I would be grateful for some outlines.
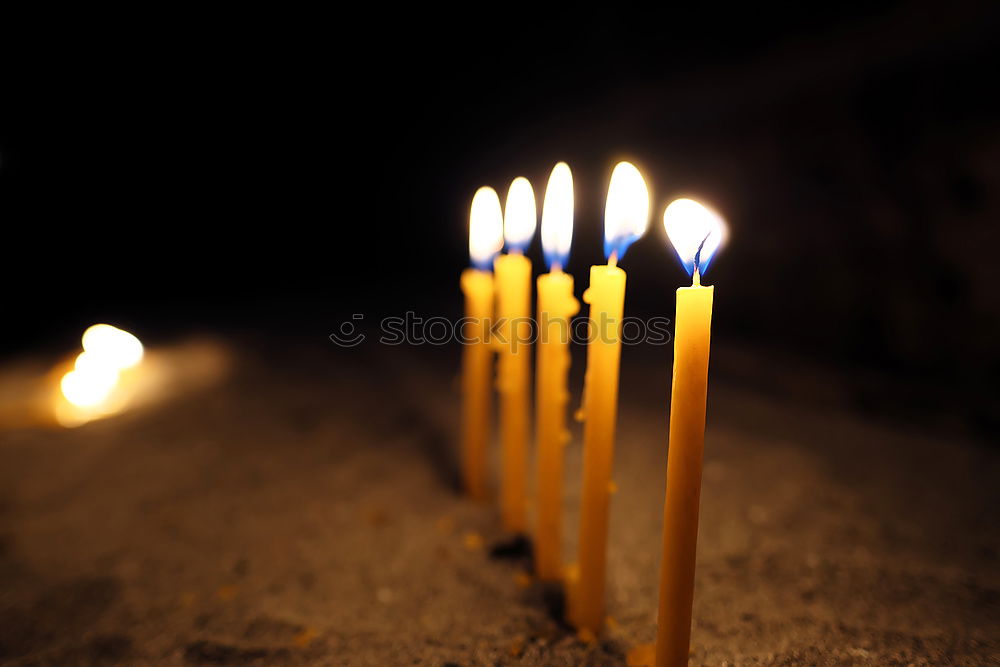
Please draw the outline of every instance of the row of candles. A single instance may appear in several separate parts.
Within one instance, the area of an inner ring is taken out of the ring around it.
[[[586,375],[580,416],[584,422],[583,480],[577,565],[563,568],[560,550],[563,465],[563,448],[569,439],[567,420],[570,320],[578,311],[573,277],[564,271],[572,240],[574,197],[570,166],[560,162],[553,168],[545,190],[541,224],[542,245],[549,272],[537,278],[537,362],[535,375],[536,517],[533,535],[536,574],[541,580],[562,582],[566,589],[568,619],[584,636],[598,636],[604,624],[605,572],[619,378],[621,326],[627,273],[618,264],[631,244],[645,233],[651,216],[648,189],[638,168],[621,161],[612,172],[605,208],[605,264],[591,267],[589,285],[582,297],[590,309]],[[476,192],[471,205],[469,246],[472,266],[460,277],[472,339],[478,342],[465,346],[463,364],[463,474],[466,493],[478,502],[488,500],[486,456],[491,435],[494,354],[498,355],[496,387],[498,393],[501,458],[499,505],[503,529],[515,534],[529,534],[527,472],[529,468],[531,353],[529,342],[532,293],[530,261],[524,254],[538,226],[534,191],[527,179],[519,177],[511,183],[503,208],[496,190],[485,186]],[[674,334],[674,356],[656,656],[656,666],[687,664],[690,632],[706,402],[710,330],[714,287],[701,285],[701,278],[727,233],[720,215],[692,199],[677,199],[666,207],[662,220],[669,239],[692,280],[692,286],[678,288]],[[497,338],[491,341],[488,330],[495,317]]]

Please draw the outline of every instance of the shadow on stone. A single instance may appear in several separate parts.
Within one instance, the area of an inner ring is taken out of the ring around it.
[[[489,555],[491,559],[500,560],[522,561],[529,566],[533,565],[533,551],[531,539],[524,535],[518,535],[512,538],[507,538],[493,544],[490,549]]]
[[[564,585],[560,582],[539,582],[538,587],[541,603],[549,617],[563,630],[570,634],[575,631],[566,619],[567,600]]]

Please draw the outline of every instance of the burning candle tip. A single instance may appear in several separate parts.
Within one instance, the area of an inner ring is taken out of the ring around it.
[[[612,255],[616,256],[615,262],[622,257],[632,243],[640,238],[646,231],[649,221],[649,192],[643,177],[635,166],[627,162],[620,162],[614,168],[609,186],[605,211],[605,255],[610,259]]]
[[[535,232],[537,224],[537,213],[533,189],[529,181],[523,177],[517,177],[512,182],[509,188],[503,212],[503,235],[508,254],[523,254],[530,244]]]
[[[490,271],[492,267],[494,258],[499,252],[503,244],[503,215],[498,195],[494,189],[485,186],[478,189],[473,198],[470,213],[470,224],[469,247],[471,264],[480,271]]]
[[[700,278],[707,270],[716,253],[726,238],[727,232],[724,220],[718,213],[697,201],[685,197],[673,201],[666,208],[663,215],[663,225],[668,237],[685,269],[694,280],[695,285],[700,285]]]
[[[541,228],[542,247],[547,265],[552,272],[559,272],[567,263],[572,242],[574,206],[572,173],[568,165],[563,161],[555,165],[551,172],[546,187],[543,204]]]
[[[711,234],[710,232],[703,238],[696,251],[693,260],[693,270],[692,274],[693,282],[693,286],[700,286],[701,284],[700,280],[701,272],[701,254],[706,242]]]

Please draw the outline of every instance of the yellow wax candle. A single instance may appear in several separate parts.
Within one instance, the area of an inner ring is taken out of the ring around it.
[[[675,324],[674,359],[670,417],[666,494],[664,512],[663,552],[660,576],[656,667],[676,667],[688,664],[706,411],[708,364],[714,287],[700,286],[700,275],[721,243],[724,233],[723,223],[716,213],[689,199],[674,201],[665,211],[664,222],[668,234],[683,263],[693,273],[693,286],[678,288]]]
[[[461,288],[465,297],[466,322],[461,333],[463,337],[463,364],[462,387],[463,392],[462,465],[463,487],[470,498],[482,503],[488,499],[487,469],[487,456],[492,408],[492,379],[493,349],[488,339],[488,331],[493,314],[494,298],[493,277],[488,268],[502,244],[502,214],[498,196],[492,188],[483,187],[474,195],[470,215],[470,257],[475,268],[466,269],[461,276]]]
[[[493,275],[489,272],[470,268],[465,270],[461,277],[461,287],[465,297],[465,314],[468,324],[463,334],[467,338],[463,350],[463,476],[464,488],[468,496],[479,503],[488,500],[487,475],[487,453],[492,407],[492,382],[493,348],[487,341],[488,326],[493,314]]]
[[[710,332],[714,287],[693,286],[678,289],[675,328],[673,381],[671,398],[667,480],[664,516],[663,551],[661,570],[656,661],[657,667],[687,664],[692,607],[706,406]]]
[[[581,633],[596,636],[603,627],[605,615],[604,609],[609,506],[612,489],[612,473],[619,376],[620,338],[626,278],[625,272],[616,266],[616,261],[633,241],[644,233],[649,220],[649,197],[643,177],[633,165],[623,161],[613,169],[605,213],[605,250],[609,258],[609,265],[591,267],[590,284],[583,297],[590,306],[590,324],[583,408],[584,421],[583,484],[581,500],[578,566],[572,569],[568,584],[569,619]]]
[[[566,413],[569,396],[567,378],[571,360],[569,345],[571,335],[570,320],[578,311],[579,305],[573,296],[574,278],[560,270],[567,260],[572,234],[573,210],[572,177],[568,165],[559,162],[552,171],[546,190],[542,218],[542,244],[551,271],[537,279],[539,329],[536,373],[537,515],[534,544],[534,557],[537,575],[541,580],[556,581],[562,578],[561,528],[563,477],[563,449],[569,438],[566,422]]]
[[[500,398],[501,475],[500,499],[502,527],[507,531],[516,534],[527,534],[527,467],[530,403],[531,261],[522,254],[530,243],[537,223],[533,191],[527,179],[520,177],[513,181],[508,192],[503,218],[504,238],[509,251],[495,260],[495,270],[499,340],[498,390]]]
[[[571,622],[578,628],[596,635],[603,626],[608,521],[616,419],[620,353],[620,325],[623,314],[626,273],[617,266],[591,266],[590,286],[584,294],[584,301],[590,305],[590,326],[583,410],[584,419],[583,486],[580,512],[581,516],[577,580],[570,595]]]

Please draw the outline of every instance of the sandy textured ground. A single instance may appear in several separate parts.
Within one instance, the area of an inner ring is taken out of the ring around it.
[[[493,510],[464,503],[453,491],[457,405],[454,350],[388,351],[365,345],[345,353],[320,342],[313,346],[246,345],[237,353],[237,372],[216,388],[66,432],[16,431],[0,435],[0,660],[5,664],[329,664],[334,665],[623,664],[628,648],[653,639],[667,414],[668,350],[625,354],[608,589],[612,627],[601,642],[586,646],[551,618],[545,593],[523,575],[523,560],[491,557],[490,548],[502,540]],[[845,412],[772,398],[721,377],[711,388],[693,636],[692,664],[996,664],[1000,659],[1000,533],[997,528],[999,451],[984,444],[913,433],[906,425],[866,422]],[[580,444],[569,447],[567,523],[574,527]],[[571,555],[575,530],[567,530],[566,550]]]

